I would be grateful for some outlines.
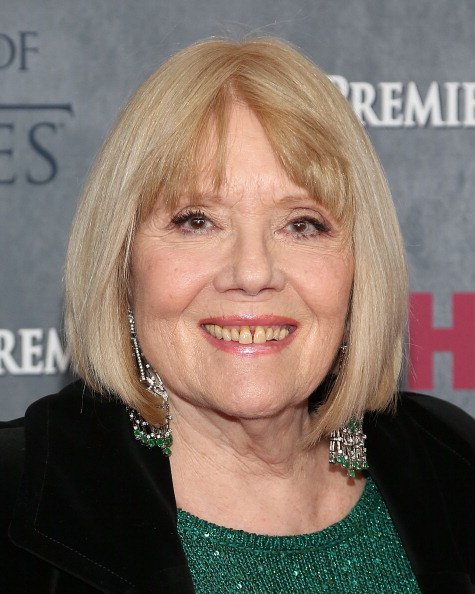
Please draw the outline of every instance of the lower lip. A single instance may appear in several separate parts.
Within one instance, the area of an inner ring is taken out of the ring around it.
[[[289,334],[284,339],[268,341],[261,343],[242,344],[238,342],[218,339],[209,334],[205,329],[201,328],[202,331],[206,340],[216,348],[220,350],[231,354],[247,356],[253,356],[269,354],[274,354],[279,352],[290,344],[293,340],[297,331],[295,330]]]

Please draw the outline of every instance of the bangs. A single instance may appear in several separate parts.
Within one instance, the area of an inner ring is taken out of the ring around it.
[[[141,197],[138,212],[138,221],[145,220],[158,200],[172,211],[186,196],[188,200],[201,193],[203,176],[208,180],[213,191],[219,192],[225,182],[227,140],[231,110],[236,103],[244,104],[253,111],[263,128],[278,161],[291,181],[304,189],[334,217],[347,235],[351,236],[355,217],[350,164],[344,153],[344,145],[337,133],[318,120],[315,113],[310,112],[307,104],[297,105],[295,100],[283,102],[276,91],[269,95],[269,87],[235,76],[220,87],[204,106],[201,101],[182,119],[181,125],[169,139],[160,138],[160,144],[150,151],[136,172],[136,181],[140,186],[138,190]]]
[[[290,118],[288,113],[282,117],[275,113],[271,113],[260,119],[275,154],[288,177],[297,185],[303,188],[334,217],[346,232],[351,235],[355,216],[353,195],[351,190],[350,167],[345,157],[339,152],[328,130],[316,129],[314,121],[312,128],[299,117]]]

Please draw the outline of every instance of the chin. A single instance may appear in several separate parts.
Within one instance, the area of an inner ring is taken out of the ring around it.
[[[263,397],[262,394],[253,398],[248,392],[244,398],[242,394],[236,395],[236,399],[231,399],[221,405],[217,410],[227,416],[245,420],[249,420],[270,418],[274,417],[285,410],[295,407],[295,402],[285,402],[273,396]]]

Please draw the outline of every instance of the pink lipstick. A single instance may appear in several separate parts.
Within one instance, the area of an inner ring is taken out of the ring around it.
[[[216,348],[230,353],[244,355],[272,354],[280,351],[291,343],[295,336],[298,324],[296,320],[285,316],[269,315],[235,315],[227,316],[208,317],[200,321],[200,327],[207,341]]]

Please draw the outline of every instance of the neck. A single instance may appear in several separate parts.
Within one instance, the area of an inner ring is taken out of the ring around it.
[[[309,416],[305,405],[285,410],[272,417],[256,418],[240,418],[227,416],[209,409],[195,407],[185,402],[173,408],[173,428],[176,436],[174,454],[178,460],[181,456],[198,460],[210,466],[217,466],[221,472],[225,470],[232,473],[261,476],[274,475],[282,477],[292,474],[299,459],[309,455],[303,446],[303,440],[309,424]]]
[[[306,404],[284,410],[270,418],[245,419],[225,416],[212,410],[196,407],[183,400],[173,407],[173,427],[175,435],[171,465],[177,505],[189,512],[211,522],[233,528],[268,534],[295,534],[312,531],[328,525],[328,508],[316,506],[316,499],[328,497],[335,483],[342,480],[341,474],[330,471],[328,461],[328,442],[323,441],[310,450],[302,446],[310,421]],[[342,517],[346,515],[340,507],[338,513]]]

